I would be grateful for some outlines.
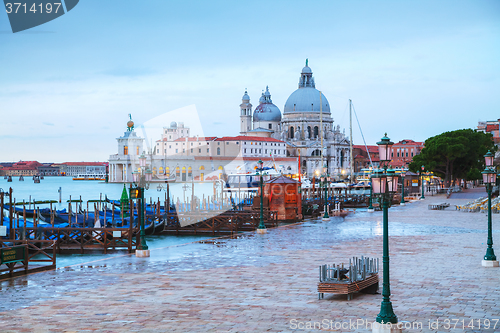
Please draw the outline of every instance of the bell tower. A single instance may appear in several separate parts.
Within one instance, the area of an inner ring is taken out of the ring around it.
[[[240,134],[244,135],[248,132],[252,130],[252,105],[250,102],[250,98],[247,92],[247,90],[245,90],[245,92],[242,98],[242,102],[240,105],[240,125],[241,127]]]

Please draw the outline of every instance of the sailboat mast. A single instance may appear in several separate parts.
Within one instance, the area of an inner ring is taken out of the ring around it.
[[[352,100],[350,99],[349,98],[350,116],[350,181],[352,184],[354,180],[353,173],[354,175],[353,168],[353,162],[354,164],[353,157],[353,145],[352,126]]]
[[[321,174],[325,173],[324,172],[323,167],[324,167],[323,160],[323,127],[322,122],[323,118],[322,111],[322,95],[321,91],[319,91],[320,101],[320,127],[321,145],[321,165],[320,163],[321,170]]]

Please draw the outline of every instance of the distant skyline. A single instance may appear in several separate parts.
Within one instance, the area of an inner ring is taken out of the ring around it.
[[[288,96],[297,88],[300,72],[308,57],[317,87],[329,100],[334,121],[349,133],[348,99],[352,99],[367,144],[374,144],[386,133],[395,142],[405,139],[421,141],[446,131],[476,127],[478,121],[500,119],[500,1],[246,1],[168,1],[84,0],[64,16],[32,29],[12,35],[6,12],[0,13],[0,127],[1,161],[37,160],[41,162],[106,161],[109,155],[117,152],[116,138],[124,134],[129,113],[138,127],[167,127],[172,120],[194,127],[193,134],[212,136],[234,136],[239,134],[239,105],[246,87],[255,109],[263,89],[268,85],[274,103],[282,111]],[[355,117],[353,123],[353,144],[364,144]],[[161,139],[159,130],[155,137],[148,131],[148,142]],[[189,115],[173,111],[182,108],[190,109]]]

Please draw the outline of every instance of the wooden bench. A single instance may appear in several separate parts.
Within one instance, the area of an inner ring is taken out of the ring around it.
[[[339,282],[337,283],[327,282],[319,283],[318,286],[319,299],[324,299],[324,293],[343,294],[347,295],[347,300],[351,300],[354,293],[362,291],[369,293],[376,293],[379,288],[378,281],[379,283],[378,274],[374,273],[368,277],[364,280],[344,283]]]
[[[346,270],[343,265],[323,265],[319,267],[320,279],[318,286],[318,299],[323,299],[325,293],[342,294],[347,295],[347,300],[351,300],[355,292],[375,293],[379,290],[378,267],[378,260],[372,259],[365,257],[361,257],[361,259],[353,258],[353,261],[350,260],[349,266]]]
[[[443,210],[451,205],[448,203],[441,203],[443,204],[431,205],[433,204],[429,205],[428,204],[428,209],[431,210]]]

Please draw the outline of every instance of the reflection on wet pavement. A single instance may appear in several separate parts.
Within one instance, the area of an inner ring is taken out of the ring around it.
[[[264,266],[274,263],[286,263],[286,259],[278,254],[284,250],[290,252],[338,245],[344,242],[357,241],[382,235],[382,215],[370,215],[370,213],[360,212],[346,218],[332,218],[327,222],[318,219],[274,229],[265,235],[250,233],[240,235],[236,238],[221,238],[186,244],[153,249],[149,259],[137,258],[132,255],[121,255],[104,260],[89,256],[87,263],[63,268],[53,271],[35,274],[0,282],[0,288],[3,300],[0,305],[0,311],[7,311],[29,306],[36,302],[44,302],[56,297],[71,297],[72,292],[81,289],[91,289],[109,284],[113,284],[131,274],[153,273],[157,275],[162,275],[174,270],[202,270],[217,267]],[[484,231],[463,228],[412,224],[390,221],[390,236],[406,236],[440,234],[475,233]]]

